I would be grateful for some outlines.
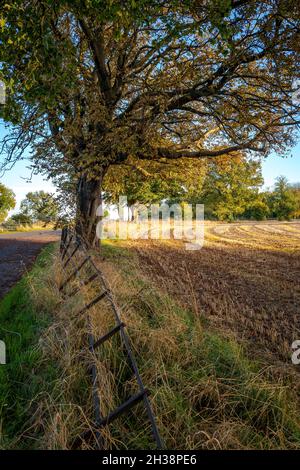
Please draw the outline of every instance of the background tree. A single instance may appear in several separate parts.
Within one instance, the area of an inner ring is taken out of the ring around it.
[[[293,198],[295,199],[296,203],[296,207],[293,213],[292,212],[292,217],[296,218],[300,218],[300,183],[295,183],[290,185],[290,188],[293,194]]]
[[[8,93],[6,105],[0,109],[3,119],[12,124],[11,132],[1,145],[9,167],[21,156],[28,145],[33,149],[32,159],[36,169],[52,177],[71,172],[77,179],[77,229],[91,244],[95,239],[96,211],[100,198],[103,179],[112,165],[117,169],[130,158],[161,161],[234,155],[237,151],[246,150],[266,155],[271,151],[283,153],[294,143],[294,131],[299,123],[299,102],[293,99],[299,74],[299,3],[292,0],[217,0],[150,1],[118,0],[111,2],[100,0],[43,0],[37,1],[13,0],[2,5],[0,24],[0,76],[5,82]]]
[[[247,159],[244,154],[234,157],[222,157],[209,161],[207,175],[205,179],[201,197],[201,201],[205,206],[205,213],[210,218],[216,218],[220,220],[233,220],[243,215],[248,208],[260,201],[259,190],[263,183],[261,171],[261,166],[259,161]]]
[[[15,226],[22,225],[32,225],[33,223],[33,221],[31,217],[30,216],[20,212],[11,216],[7,222],[7,225],[17,225]]]
[[[117,203],[120,195],[126,195],[129,206],[139,202],[143,204],[159,203],[165,200],[169,205],[186,202],[192,204],[205,203],[205,217],[224,220],[232,220],[238,217],[260,220],[265,219],[270,213],[265,194],[260,192],[263,181],[260,161],[247,158],[244,154],[233,157],[223,156],[213,160],[205,159],[196,162],[189,159],[183,159],[176,165],[170,163],[166,165],[149,163],[146,166],[144,162],[137,167],[134,165],[126,170],[124,165],[118,175],[114,172],[108,174],[103,187],[108,189],[105,198],[107,202]]]
[[[20,214],[26,217],[33,222],[42,222],[46,224],[57,221],[58,213],[59,209],[55,198],[52,194],[41,191],[27,193],[26,198],[21,202],[20,209]]]
[[[292,190],[286,177],[281,176],[276,179],[274,190],[269,197],[269,203],[272,213],[273,217],[277,218],[280,220],[288,220],[292,218],[298,208],[297,199],[294,192]]]
[[[265,194],[266,193],[259,193],[256,198],[252,201],[248,207],[246,207],[245,211],[242,215],[243,219],[254,220],[264,220],[270,216],[271,212],[271,210],[268,204],[268,200]]]
[[[14,209],[15,205],[16,205],[16,201],[14,192],[1,183],[0,184],[0,222],[4,221],[6,218],[10,210]]]

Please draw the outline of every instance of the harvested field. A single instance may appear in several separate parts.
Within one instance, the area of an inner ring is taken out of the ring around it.
[[[290,362],[292,340],[300,339],[300,222],[268,222],[256,223],[247,223],[222,224],[208,223],[205,228],[205,243],[203,249],[196,251],[186,251],[183,241],[159,241],[147,240],[121,243],[138,252],[141,268],[147,275],[153,279],[157,286],[172,295],[181,304],[197,311],[199,315],[211,325],[235,334],[240,341],[246,342],[256,351],[272,354],[274,358]]]
[[[291,363],[291,345],[294,339],[299,339],[299,317],[300,295],[299,282],[300,264],[299,223],[248,223],[229,224],[207,223],[205,227],[205,244],[200,251],[187,251],[184,241],[166,240],[109,241],[104,243],[99,263],[113,289],[132,340],[144,382],[151,391],[152,403],[163,439],[168,449],[299,449],[299,367]]]

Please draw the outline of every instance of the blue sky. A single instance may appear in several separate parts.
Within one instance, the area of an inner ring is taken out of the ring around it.
[[[15,210],[18,210],[20,202],[25,196],[27,192],[32,191],[43,190],[49,192],[54,192],[55,188],[51,181],[40,175],[36,175],[32,177],[31,182],[26,182],[26,178],[29,178],[31,173],[29,167],[30,163],[25,160],[17,163],[12,170],[0,177],[0,181],[10,188],[15,192],[17,200],[17,206]],[[271,155],[264,160],[262,165],[263,175],[265,182],[265,187],[271,187],[274,183],[275,179],[280,175],[286,176],[290,182],[300,182],[300,141],[297,146],[292,151],[292,157],[287,158],[283,158],[277,155]],[[4,126],[0,123],[0,139],[4,133]]]
[[[300,141],[292,150],[292,156],[287,158],[283,158],[277,155],[271,155],[264,160],[262,166],[263,175],[265,183],[265,187],[271,187],[278,176],[282,175],[286,176],[291,183],[300,182]]]
[[[13,168],[13,169],[5,173],[3,176],[0,173],[0,182],[4,184],[13,190],[16,196],[17,202],[17,206],[13,212],[16,212],[18,210],[21,200],[25,198],[26,194],[31,191],[43,190],[47,192],[54,192],[55,188],[51,181],[46,179],[40,175],[36,175],[32,177],[30,182],[26,181],[31,177],[31,170],[28,168],[30,164],[29,160],[24,160],[18,162]],[[4,127],[0,120],[0,140],[5,133]],[[0,155],[0,164],[2,160],[2,155]]]

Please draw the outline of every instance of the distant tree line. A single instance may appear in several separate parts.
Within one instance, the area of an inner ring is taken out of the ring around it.
[[[19,213],[14,214],[5,221],[4,225],[8,227],[18,226],[23,225],[23,226],[27,225],[42,224],[46,226],[51,223],[57,223],[59,212],[59,205],[54,195],[43,191],[27,192],[26,198],[21,201]],[[15,206],[15,198],[14,203],[10,205],[9,210],[13,209]],[[13,194],[12,191],[7,188],[5,190],[11,192],[8,194]],[[6,210],[6,217],[8,213]]]
[[[169,164],[164,165],[144,163],[137,165],[135,161],[129,166],[121,167],[116,178],[116,172],[108,173],[104,181],[104,188],[103,197],[107,206],[118,203],[120,196],[126,196],[128,205],[131,209],[132,220],[140,204],[146,205],[165,202],[169,204],[204,204],[205,218],[212,220],[233,221],[239,219],[261,220],[268,219],[289,220],[293,218],[300,218],[300,183],[290,184],[285,176],[281,176],[277,178],[273,189],[263,190],[264,181],[262,176],[261,165],[259,159],[251,159],[242,153],[235,156],[224,156],[214,159],[203,160],[200,164],[188,159],[183,159],[175,165]],[[15,195],[11,190],[0,184],[0,222],[5,221],[6,226],[42,224],[46,225],[52,223],[59,227],[75,219],[75,204],[72,195],[71,181],[65,181],[58,185],[59,191],[56,195],[41,191],[29,192],[21,203],[19,212],[7,219],[8,212],[16,206]]]
[[[238,173],[231,174],[232,178],[226,178],[230,175],[223,175],[217,183],[216,187],[209,190],[205,190],[199,199],[205,206],[205,216],[209,219],[233,221],[238,219],[257,220],[273,219],[284,220],[289,220],[300,217],[300,184],[292,185],[288,182],[287,178],[281,175],[277,178],[273,189],[262,191],[259,186],[252,185],[256,179],[250,176],[251,166],[243,170],[238,180]],[[224,188],[223,192],[217,192],[220,186]]]
[[[208,159],[197,164],[188,160],[182,162],[180,171],[169,163],[165,167],[160,165],[159,170],[151,165],[125,169],[117,178],[113,175],[108,174],[104,182],[105,196],[106,203],[117,203],[120,195],[125,195],[134,215],[134,208],[141,204],[158,203],[164,201],[170,204],[178,203],[205,204],[205,219],[230,221],[241,219],[263,220],[269,218],[287,220],[300,217],[300,183],[291,185],[283,175],[278,177],[273,189],[263,190],[264,181],[262,176],[261,165],[259,159],[250,159],[244,154],[239,154],[233,157],[221,157],[214,159]]]

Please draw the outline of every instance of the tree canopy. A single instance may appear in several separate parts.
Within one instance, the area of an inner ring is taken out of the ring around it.
[[[2,117],[14,126],[2,144],[2,151],[7,155],[3,166],[11,166],[28,145],[33,149],[32,159],[35,169],[45,171],[50,177],[72,172],[77,181],[79,226],[89,240],[94,237],[96,212],[103,178],[112,164],[116,170],[130,158],[161,163],[187,158],[203,158],[224,155],[234,156],[236,152],[245,151],[266,155],[271,151],[285,153],[294,142],[299,121],[299,100],[295,99],[299,74],[299,3],[291,0],[225,0],[141,1],[127,0],[107,2],[102,0],[78,0],[36,1],[14,0],[3,5],[0,20],[0,72],[7,89],[6,105],[0,109]]]
[[[27,220],[33,222],[41,222],[46,224],[51,222],[55,222],[57,218],[58,214],[58,205],[53,195],[49,193],[42,191],[38,191],[34,192],[30,192],[26,194],[26,198],[21,202],[20,208],[20,212],[19,216],[23,216],[23,220]],[[19,219],[22,220],[22,217]]]
[[[272,215],[280,220],[289,219],[293,217],[300,209],[299,202],[300,201],[299,196],[296,191],[292,189],[286,177],[280,175],[276,180],[274,191],[269,194],[269,203],[271,210]]]
[[[205,205],[205,211],[207,216],[223,220],[233,220],[241,216],[254,205],[262,203],[259,191],[263,183],[260,161],[250,160],[240,156],[229,158],[220,158],[209,161],[209,166],[201,196],[201,200]]]
[[[8,188],[0,182],[0,222],[4,221],[6,218],[10,210],[14,209],[16,202],[15,195],[12,190]]]
[[[134,161],[129,161],[120,167],[118,172],[114,171],[114,166],[108,170],[103,186],[105,193],[105,198],[107,202],[118,203],[119,196],[126,196],[129,206],[136,203],[147,204],[159,202],[164,199],[168,199],[174,202],[180,202],[190,196],[192,192],[197,190],[197,194],[202,186],[205,173],[206,161],[201,161],[201,165],[193,160],[183,158],[175,163],[171,162],[163,164],[155,162],[147,161],[138,162]]]

